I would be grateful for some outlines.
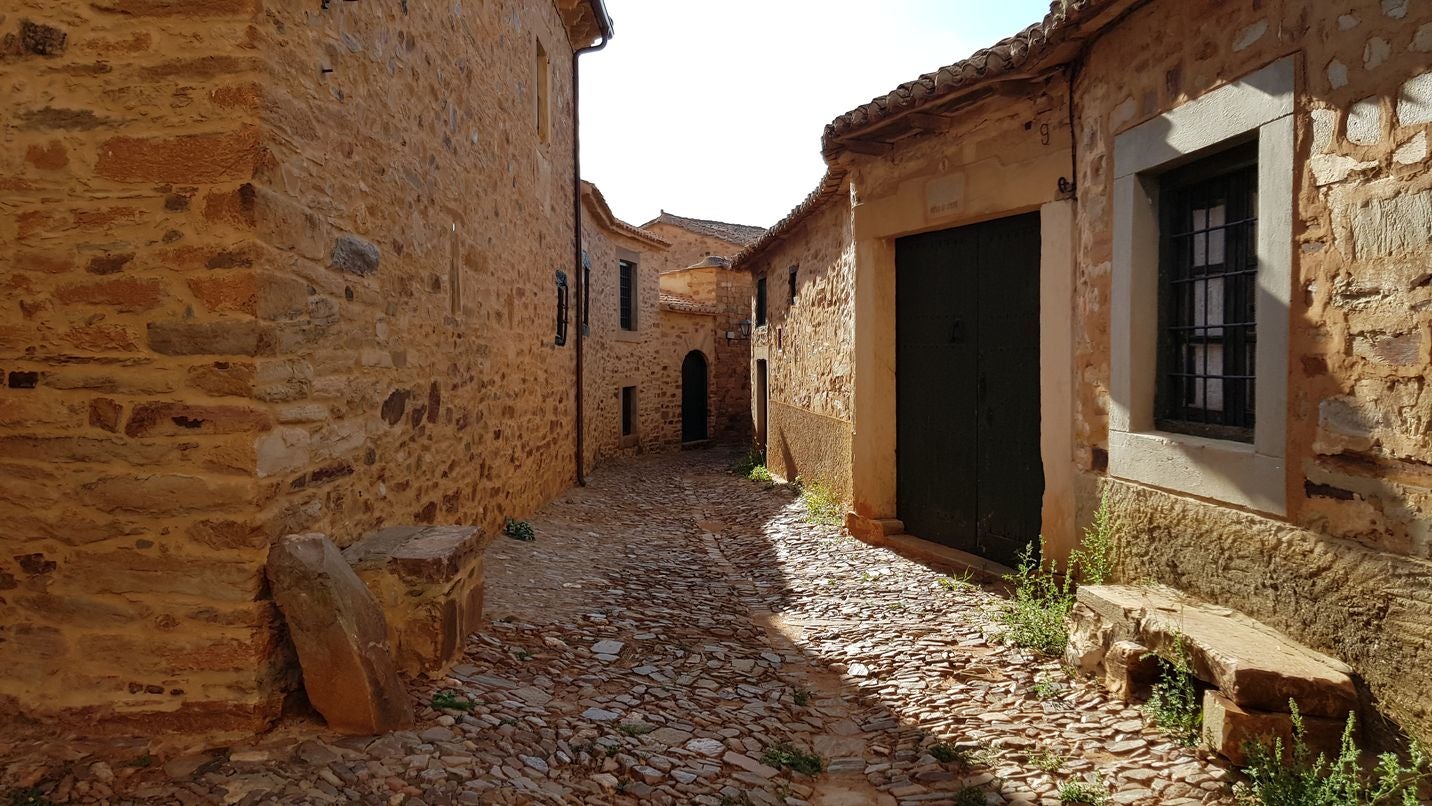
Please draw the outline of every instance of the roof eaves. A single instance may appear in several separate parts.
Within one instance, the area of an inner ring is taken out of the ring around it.
[[[763,252],[785,237],[805,220],[839,196],[849,173],[843,168],[830,166],[816,188],[782,220],[768,230],[758,239],[746,247],[732,259],[731,269],[744,269]]]
[[[618,234],[638,240],[662,249],[670,249],[671,243],[654,234],[626,222],[616,217],[596,185],[586,180],[582,180],[583,197],[589,204],[597,219],[608,229]]]

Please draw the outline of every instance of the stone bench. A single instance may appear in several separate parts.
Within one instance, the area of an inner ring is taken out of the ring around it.
[[[1359,699],[1351,667],[1298,643],[1270,627],[1229,608],[1201,602],[1165,587],[1113,585],[1081,586],[1071,618],[1066,662],[1084,674],[1102,674],[1109,690],[1127,700],[1145,695],[1159,671],[1149,652],[1170,660],[1182,649],[1196,678],[1211,686],[1203,700],[1205,736],[1212,748],[1237,763],[1245,761],[1244,746],[1249,739],[1282,737],[1286,746],[1291,736],[1290,699],[1304,716],[1308,743],[1315,749],[1335,749],[1348,715],[1357,710]]]
[[[343,551],[343,556],[380,603],[386,617],[389,639],[397,668],[411,675],[440,675],[461,657],[466,636],[479,629],[483,606],[483,555],[487,542],[480,528],[464,526],[395,526],[368,533]]]

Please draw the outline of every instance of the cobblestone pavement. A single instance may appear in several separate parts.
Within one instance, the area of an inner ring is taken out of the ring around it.
[[[1059,787],[1077,781],[1108,793],[1110,803],[1225,803],[1231,772],[1147,728],[1137,709],[1109,701],[1094,684],[1069,679],[1057,664],[1003,646],[991,637],[996,594],[973,585],[941,583],[941,574],[802,520],[803,508],[785,489],[767,490],[725,471],[732,455],[711,451],[645,458],[602,469],[534,517],[535,543],[499,538],[488,553],[488,630],[471,638],[466,659],[446,679],[416,683],[418,728],[375,739],[336,738],[312,724],[290,724],[253,744],[145,763],[143,744],[130,746],[130,764],[69,745],[40,765],[13,745],[0,782],[38,786],[51,802],[258,803],[491,803],[890,804],[1060,803]],[[785,762],[818,755],[826,769],[813,777],[781,766],[772,748],[789,750]],[[455,709],[430,707],[439,691]]]

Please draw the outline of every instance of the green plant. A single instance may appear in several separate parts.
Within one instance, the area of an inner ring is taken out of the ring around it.
[[[153,765],[154,759],[148,752],[138,757],[123,763],[124,766],[140,769],[148,768]]]
[[[926,748],[927,753],[941,763],[959,762],[962,766],[968,762],[968,753],[954,746],[944,742],[940,742],[931,745]]]
[[[1394,753],[1382,753],[1369,771],[1363,767],[1361,752],[1354,741],[1355,717],[1350,713],[1345,726],[1338,756],[1329,763],[1321,753],[1314,757],[1305,740],[1305,727],[1295,702],[1290,702],[1293,728],[1292,749],[1286,753],[1280,737],[1271,747],[1259,741],[1248,745],[1247,783],[1238,785],[1234,790],[1238,803],[1247,806],[1413,806],[1419,803],[1419,788],[1432,779],[1432,762],[1420,744],[1412,743],[1406,764]]]
[[[475,704],[452,691],[442,690],[433,694],[430,700],[431,707],[436,710],[457,710],[466,712],[474,709]]]
[[[792,699],[795,705],[799,707],[803,707],[807,705],[811,696],[811,691],[802,687],[798,687],[792,691]]]
[[[781,742],[768,748],[762,758],[762,762],[771,767],[780,768],[786,768],[805,775],[813,776],[822,771],[824,765],[821,758],[817,755],[800,750],[785,742]]]
[[[1041,750],[1029,755],[1028,759],[1031,766],[1051,774],[1059,769],[1068,759],[1063,755],[1047,750]]]
[[[1069,563],[1071,575],[1077,567],[1080,583],[1096,585],[1103,584],[1112,578],[1112,552],[1118,529],[1118,523],[1112,512],[1107,494],[1102,497],[1090,524],[1085,530],[1079,546],[1071,552]]]
[[[1182,637],[1176,635],[1171,659],[1158,658],[1160,669],[1160,679],[1153,685],[1151,695],[1143,707],[1145,712],[1161,730],[1189,747],[1197,743],[1201,733],[1202,708],[1189,656]]]
[[[1055,698],[1064,693],[1065,687],[1059,682],[1045,678],[1041,678],[1035,682],[1031,688],[1036,697],[1042,700]]]
[[[1093,782],[1079,780],[1068,780],[1061,785],[1058,792],[1061,803],[1070,804],[1084,804],[1088,806],[1103,806],[1107,801],[1107,793],[1101,779]]]
[[[520,661],[525,662],[531,659],[532,657],[531,653],[524,648],[518,647],[513,652],[514,657]]]
[[[34,788],[12,790],[8,795],[7,806],[51,806],[52,802],[39,791],[41,790]]]
[[[985,806],[988,801],[986,794],[982,791],[974,787],[965,787],[956,794],[954,801],[954,806]]]
[[[810,524],[838,527],[843,524],[844,503],[841,497],[829,487],[818,481],[808,481],[798,477],[794,485],[807,511],[805,519]]]
[[[978,587],[972,582],[973,576],[972,571],[967,570],[961,574],[949,576],[942,576],[936,581],[939,586],[947,591],[954,593],[966,592]]]
[[[535,533],[532,526],[527,521],[518,521],[510,518],[506,520],[504,528],[504,533],[511,538],[523,541],[531,541],[535,539]]]
[[[769,470],[764,464],[756,466],[749,471],[746,477],[752,481],[759,482],[766,485],[774,484],[774,479]]]
[[[750,447],[744,456],[731,466],[731,472],[742,477],[751,478],[751,474],[756,468],[764,465],[765,458],[762,450],[757,447]]]
[[[624,723],[617,725],[617,730],[628,736],[634,737],[644,735],[650,733],[655,730],[655,726],[645,723]]]
[[[1035,555],[1043,553],[1043,537],[1021,550],[1015,573],[1004,578],[1014,587],[1013,598],[1005,601],[996,618],[1006,629],[1006,640],[1016,645],[1050,655],[1058,655],[1068,642],[1066,619],[1074,605],[1072,575],[1059,576],[1051,563],[1046,564]]]

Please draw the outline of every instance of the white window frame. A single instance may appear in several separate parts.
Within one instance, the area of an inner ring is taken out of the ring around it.
[[[1109,424],[1109,472],[1111,476],[1280,516],[1286,514],[1286,421],[1290,307],[1292,294],[1295,58],[1289,56],[1116,136],[1111,307],[1111,378]],[[1160,431],[1154,426],[1154,399],[1157,380],[1159,244],[1158,175],[1251,136],[1258,142],[1258,184],[1255,429],[1252,444]]]

